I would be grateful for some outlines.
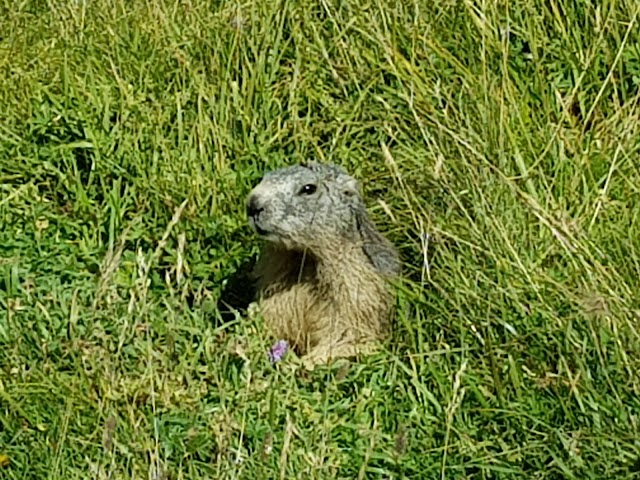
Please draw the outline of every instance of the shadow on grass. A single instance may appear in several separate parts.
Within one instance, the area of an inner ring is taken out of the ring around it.
[[[255,289],[251,274],[255,264],[255,259],[251,258],[241,264],[234,274],[227,279],[224,287],[217,303],[217,307],[223,322],[226,323],[234,320],[238,314],[245,317],[249,304],[253,301],[255,294]]]

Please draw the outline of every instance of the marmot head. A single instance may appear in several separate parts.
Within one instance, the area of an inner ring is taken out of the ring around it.
[[[313,162],[288,167],[267,173],[259,184],[252,190],[247,199],[247,213],[250,225],[259,235],[269,241],[283,244],[287,249],[311,249],[329,240],[339,239],[356,240],[358,228],[358,215],[366,214],[357,182],[340,167],[332,164],[322,164]]]

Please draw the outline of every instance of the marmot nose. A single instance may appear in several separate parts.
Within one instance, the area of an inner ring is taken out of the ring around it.
[[[258,216],[258,214],[264,210],[264,207],[261,207],[255,196],[251,196],[248,201],[246,209],[248,217],[254,217]]]

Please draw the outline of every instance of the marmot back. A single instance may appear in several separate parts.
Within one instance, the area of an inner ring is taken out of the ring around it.
[[[261,314],[274,336],[287,340],[312,366],[337,357],[352,356],[370,349],[388,333],[393,300],[387,281],[400,274],[400,262],[395,248],[376,228],[369,218],[357,182],[341,168],[332,164],[309,163],[285,168],[268,173],[249,195],[247,201],[247,214],[253,230],[267,241],[255,270]]]

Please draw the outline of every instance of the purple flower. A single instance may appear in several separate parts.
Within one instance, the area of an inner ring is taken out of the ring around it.
[[[283,340],[277,340],[271,348],[268,353],[269,359],[273,364],[281,360],[282,360],[288,349],[288,345],[287,341]]]

